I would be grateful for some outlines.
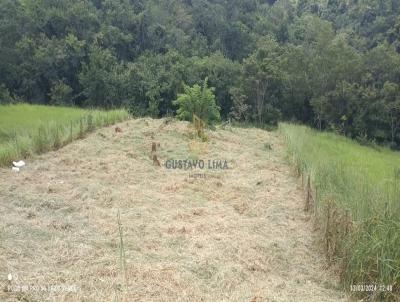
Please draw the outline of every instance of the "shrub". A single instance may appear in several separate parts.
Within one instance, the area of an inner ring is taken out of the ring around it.
[[[246,121],[248,120],[250,107],[249,106],[246,102],[247,97],[241,93],[239,89],[237,88],[232,88],[230,91],[233,101],[233,105],[229,114],[229,117],[236,121]]]
[[[72,95],[73,91],[71,87],[61,81],[59,81],[54,83],[49,94],[51,104],[56,105],[72,105]]]
[[[7,88],[4,84],[1,84],[0,87],[0,104],[5,104],[12,103],[14,101],[11,95],[10,94],[9,90]]]
[[[220,121],[220,107],[217,106],[215,101],[214,88],[209,88],[207,84],[208,79],[206,78],[202,87],[196,84],[192,87],[184,85],[184,94],[179,94],[177,99],[173,103],[174,105],[178,105],[177,116],[179,119],[191,121],[194,114],[207,124],[212,124],[215,122]]]

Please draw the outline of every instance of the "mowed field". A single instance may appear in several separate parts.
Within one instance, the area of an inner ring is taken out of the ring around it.
[[[5,165],[11,165],[11,162],[19,159],[28,157],[34,154],[41,153],[59,148],[78,138],[82,138],[86,133],[92,131],[96,128],[122,121],[128,118],[128,113],[123,110],[113,110],[109,111],[81,109],[72,107],[59,107],[23,104],[15,104],[11,105],[0,105],[0,166]]]
[[[47,301],[311,301],[347,301],[333,269],[328,267],[309,213],[304,212],[304,193],[293,171],[286,161],[284,142],[279,133],[255,129],[229,128],[208,132],[208,143],[192,139],[193,130],[188,123],[171,120],[136,119],[117,124],[124,132],[116,133],[113,127],[103,128],[56,151],[33,157],[21,173],[12,173],[8,168],[0,169],[0,284],[0,300]],[[229,170],[204,169],[205,178],[192,178],[190,170],[166,169],[165,162],[169,160],[227,160]],[[152,142],[160,145],[156,153],[162,167],[154,166],[151,157]],[[12,281],[6,280],[9,273]]]

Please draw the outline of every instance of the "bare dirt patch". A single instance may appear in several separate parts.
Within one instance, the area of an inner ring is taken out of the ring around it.
[[[236,128],[208,133],[209,143],[191,141],[187,123],[145,119],[139,119],[119,124],[123,132],[115,132],[113,127],[101,129],[82,140],[74,142],[60,150],[40,156],[29,162],[25,170],[15,175],[8,169],[0,169],[0,300],[45,301],[286,301],[346,301],[344,294],[339,290],[337,279],[330,271],[317,247],[308,215],[303,211],[304,203],[303,194],[285,161],[281,138],[276,133],[253,129]],[[205,170],[206,178],[190,178],[192,171],[170,170],[163,165],[167,159],[220,159],[228,161],[230,170]],[[153,142],[160,143],[157,155],[162,167],[154,166],[150,153]],[[13,280],[6,280],[9,273]]]

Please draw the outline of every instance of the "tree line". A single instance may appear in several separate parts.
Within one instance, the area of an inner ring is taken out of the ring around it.
[[[177,112],[176,99],[189,86],[206,84],[214,88],[215,98],[222,118],[261,124],[274,124],[280,119],[309,124],[320,129],[332,130],[364,142],[374,141],[397,147],[400,143],[400,1],[393,0],[162,0],[0,0],[0,103],[16,102],[105,108],[126,107],[135,115],[163,116]]]

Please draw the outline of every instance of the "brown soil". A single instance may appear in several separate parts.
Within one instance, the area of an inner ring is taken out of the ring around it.
[[[123,132],[115,132],[115,127],[104,128],[59,150],[28,160],[27,167],[18,174],[8,169],[0,169],[0,301],[281,301],[348,301],[339,288],[337,279],[328,267],[318,247],[309,214],[303,212],[304,195],[285,160],[282,140],[277,133],[254,129],[221,129],[208,133],[209,141],[205,143],[190,138],[191,131],[187,123],[162,120],[140,119],[118,124]],[[229,170],[184,171],[167,169],[164,162],[168,159],[228,160]],[[152,142],[159,146],[156,152],[162,167],[153,165]],[[189,173],[206,173],[206,178],[191,179]],[[7,282],[8,273],[13,278]],[[266,144],[273,146],[270,151]]]

